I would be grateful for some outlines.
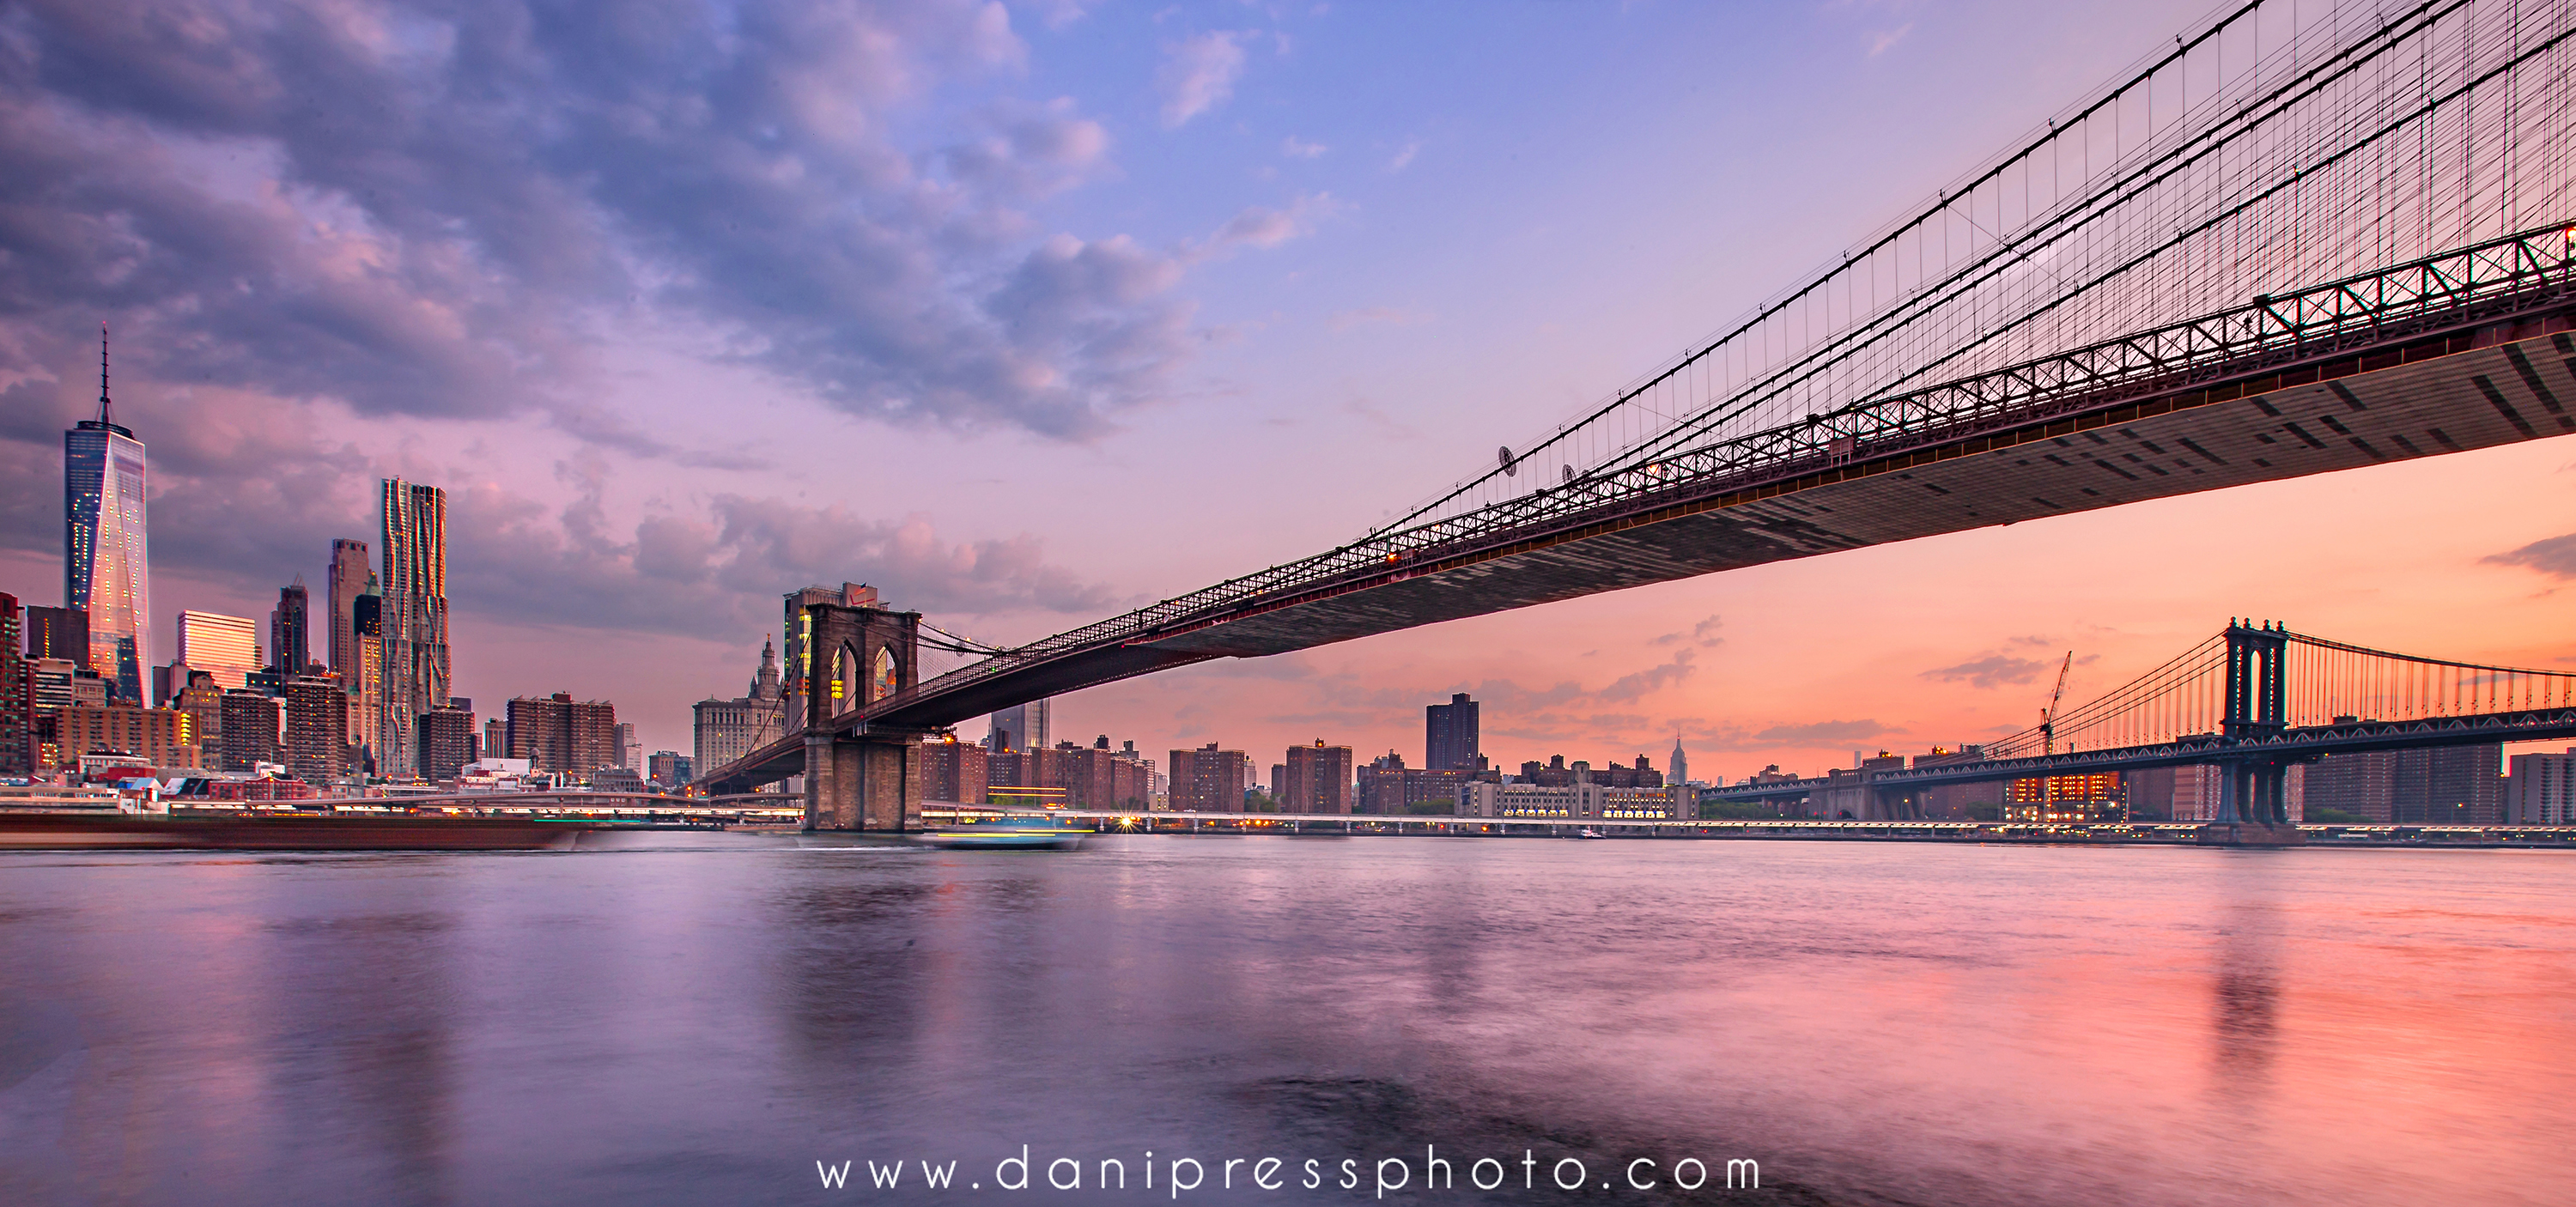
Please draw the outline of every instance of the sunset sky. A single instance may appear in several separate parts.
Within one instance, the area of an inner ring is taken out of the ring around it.
[[[858,580],[949,629],[1000,643],[1034,638],[1336,544],[1559,422],[1820,264],[2205,15],[2201,2],[1437,4],[795,3],[24,3],[0,13],[0,591],[61,603],[62,429],[95,411],[97,323],[115,326],[117,418],[150,448],[154,657],[167,662],[180,609],[262,616],[296,573],[319,590],[332,537],[379,542],[373,485],[390,474],[448,489],[455,688],[490,716],[513,694],[610,698],[650,749],[690,750],[689,703],[741,692],[788,589]],[[2069,697],[2089,699],[2245,615],[2368,646],[2531,667],[2576,664],[2576,442],[2562,438],[1813,558],[1251,661],[1225,661],[1061,698],[1056,736],[1246,748],[1261,768],[1312,739],[1422,758],[1422,706],[1464,689],[1481,699],[1488,756],[1664,760],[1678,734],[1699,778],[1846,764],[1854,751],[1976,742],[2035,722],[2059,659],[2075,653]]]

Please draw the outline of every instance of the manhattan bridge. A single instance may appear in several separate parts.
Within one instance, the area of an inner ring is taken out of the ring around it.
[[[1742,567],[2208,490],[2478,449],[2576,431],[2576,0],[2255,0],[2213,15],[1731,324],[1551,430],[1504,442],[1481,466],[1340,546],[1008,649],[960,640],[859,592],[809,590],[787,597],[790,674],[786,733],[699,781],[721,794],[802,775],[809,826],[900,830],[918,815],[913,761],[924,734],[1017,703],[1222,657],[1253,657]],[[2227,819],[2277,818],[2282,766],[2333,749],[2576,735],[2567,677],[2385,654],[2241,621],[2166,669],[2058,721],[2038,752],[2010,738],[1973,769],[1930,769],[1929,781],[2190,761],[2228,766]],[[2455,683],[2455,697],[2366,693],[2410,675]],[[945,674],[920,674],[924,647],[979,657]],[[1905,789],[1891,780],[1865,809],[1901,812]]]

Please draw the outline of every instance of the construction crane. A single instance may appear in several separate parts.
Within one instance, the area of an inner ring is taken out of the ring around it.
[[[2070,649],[2063,661],[2048,705],[2043,711],[2041,727],[2043,738],[2043,755],[2053,754],[2054,723],[2068,673],[2071,668],[2072,653]]]

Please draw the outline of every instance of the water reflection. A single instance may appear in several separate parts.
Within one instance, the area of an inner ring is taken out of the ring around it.
[[[815,1160],[941,1162],[970,1186],[1026,1144],[1036,1159],[1254,1158],[1374,1161],[1404,1154],[1510,1158],[1512,1187],[1441,1201],[1564,1201],[1554,1189],[1519,1190],[1522,1155],[1579,1161],[1596,1183],[1633,1160],[1757,1158],[1778,1202],[1958,1204],[2576,1202],[2560,1153],[2576,1147],[2565,1098],[2576,1059],[2576,861],[2460,853],[1932,848],[1878,845],[1134,839],[1066,856],[813,850],[714,840],[563,856],[225,861],[133,857],[0,861],[0,1201],[164,1204],[814,1202]],[[1283,1197],[1210,1183],[1197,1199],[1269,1202]],[[1092,1187],[1049,1202],[1136,1201]]]
[[[2273,878],[2283,870],[2275,851],[2226,853],[2227,865],[2217,880],[2223,896],[2214,905],[2217,936],[2211,976],[2213,1000],[2211,1064],[2215,1096],[2235,1110],[2245,1110],[2268,1089],[2274,1061],[2280,991],[2281,915]]]

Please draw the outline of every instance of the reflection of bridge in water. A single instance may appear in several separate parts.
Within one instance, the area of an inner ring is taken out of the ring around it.
[[[1976,755],[1719,789],[1715,799],[1803,805],[1818,816],[1873,820],[1920,820],[1920,792],[1939,785],[2202,765],[2221,767],[2218,823],[2288,823],[2286,769],[2337,754],[2576,737],[2576,673],[2507,668],[2390,653],[2290,632],[2282,627],[2239,622],[2154,670],[2057,719],[1977,749]]]
[[[811,590],[789,598],[788,732],[702,780],[725,792],[803,775],[809,823],[826,828],[904,828],[918,813],[917,737],[1006,705],[1217,658],[1259,656],[1712,572],[2108,506],[2576,433],[2576,58],[2565,4],[2540,15],[2499,0],[2437,0],[2386,13],[2359,1],[2291,15],[2252,2],[2190,33],[1816,274],[1562,428],[1500,451],[1492,465],[1345,545],[1022,646],[999,650],[920,634],[919,618],[857,595]],[[934,678],[917,673],[924,644],[988,657]]]

